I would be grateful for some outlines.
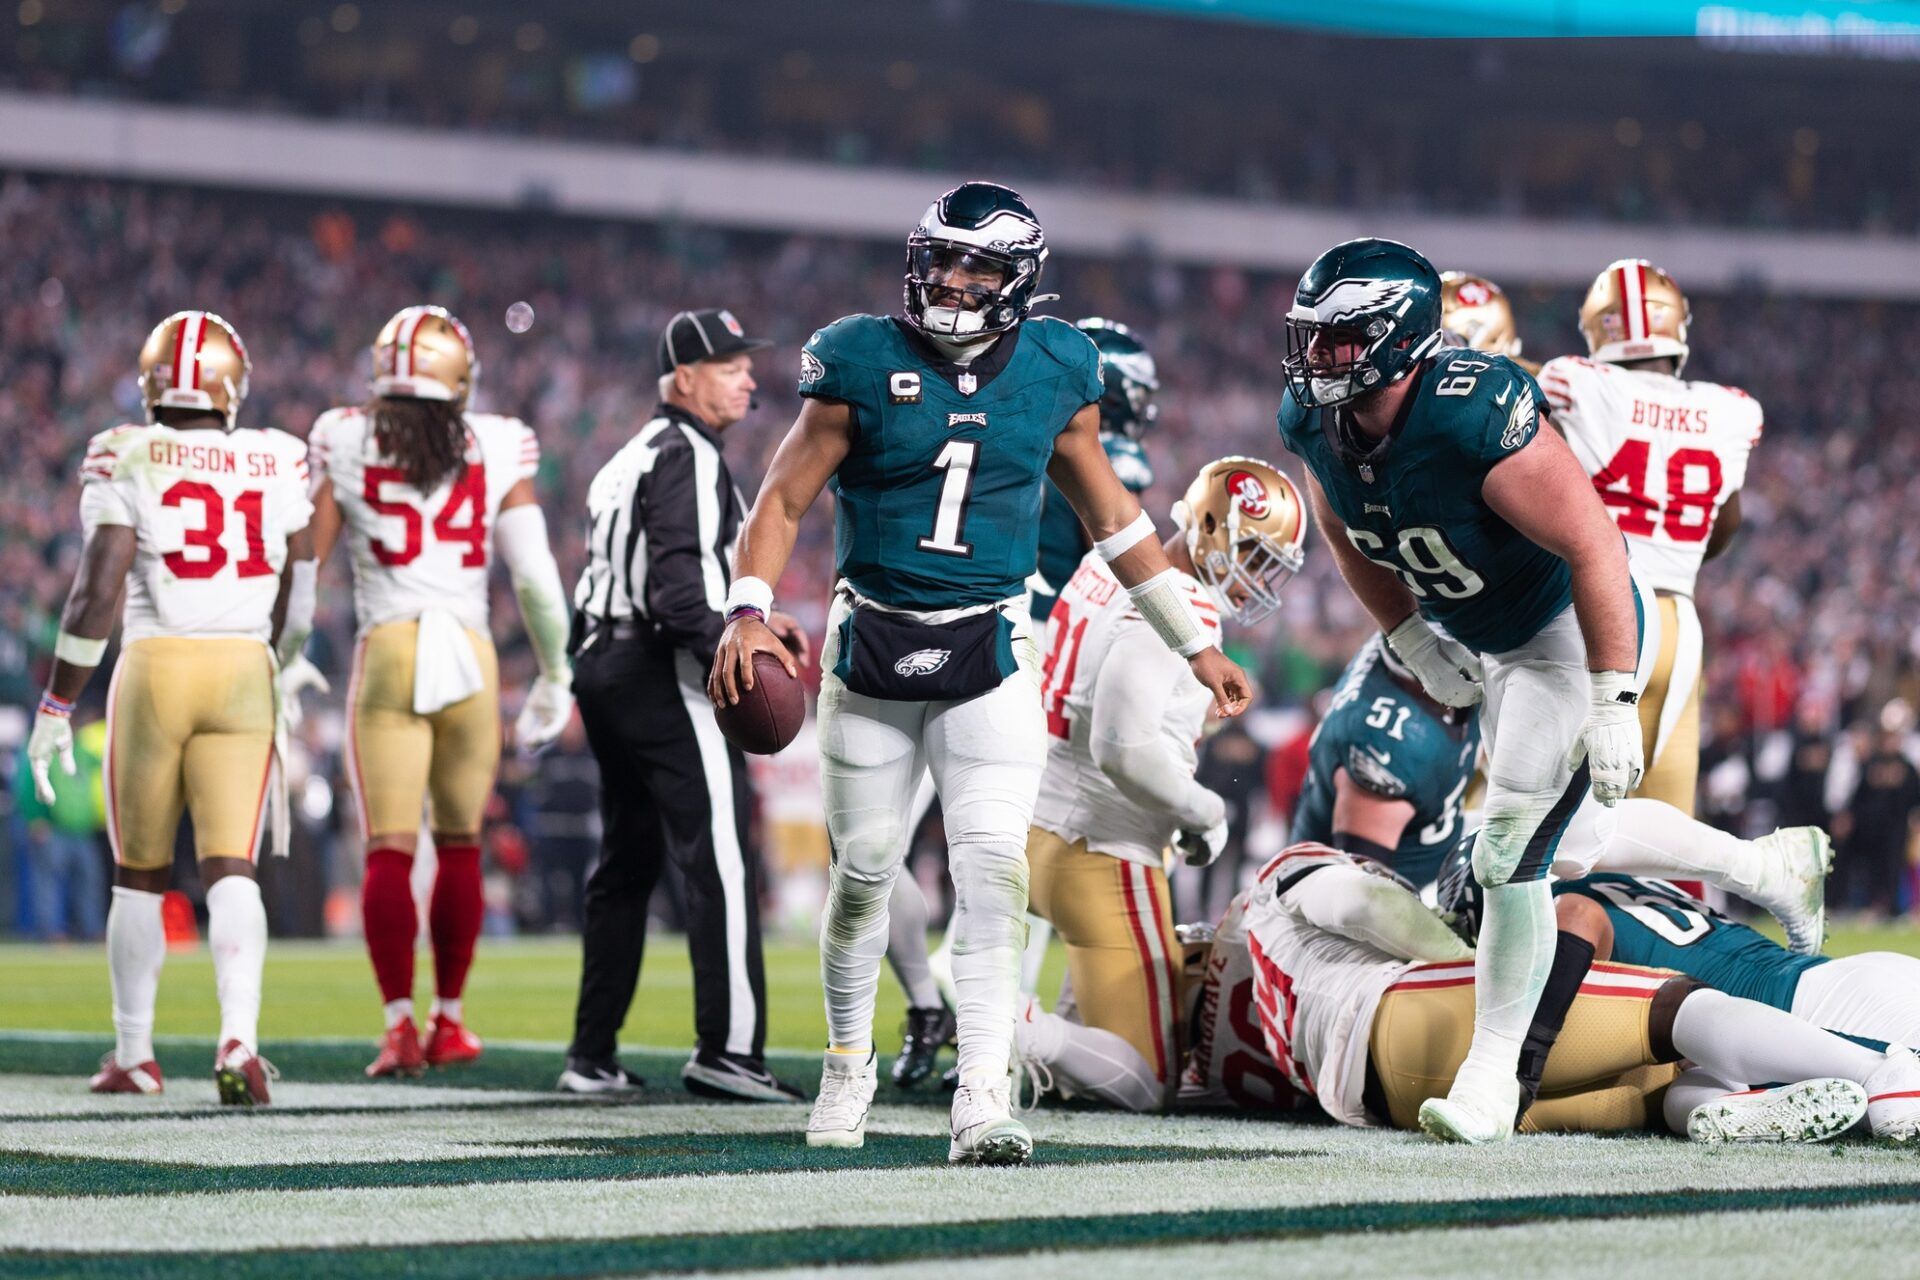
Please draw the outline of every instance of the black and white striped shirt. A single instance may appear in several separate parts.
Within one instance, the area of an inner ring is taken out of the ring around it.
[[[656,635],[710,665],[723,627],[731,554],[745,508],[721,452],[717,436],[697,417],[673,405],[665,405],[596,475],[588,493],[588,563],[575,590],[574,604],[588,630],[609,621],[651,622]]]

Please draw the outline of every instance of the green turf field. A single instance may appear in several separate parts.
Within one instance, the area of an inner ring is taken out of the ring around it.
[[[1035,1112],[1036,1162],[1018,1171],[946,1167],[944,1095],[882,1089],[865,1150],[821,1153],[803,1145],[804,1105],[718,1105],[690,1100],[674,1079],[689,1034],[690,994],[684,949],[667,939],[653,952],[624,1053],[652,1087],[625,1104],[563,1098],[550,1091],[571,1012],[576,942],[486,942],[468,1003],[474,1025],[494,1041],[481,1063],[401,1083],[362,1079],[376,1013],[361,949],[351,944],[275,944],[269,966],[263,1048],[283,1070],[272,1109],[249,1113],[218,1109],[207,1069],[213,1029],[212,973],[203,950],[172,956],[163,979],[159,1055],[169,1086],[161,1097],[92,1097],[81,1082],[109,1043],[105,964],[99,948],[0,947],[0,1277],[502,1277],[744,1273],[914,1279],[938,1272],[979,1277],[1195,1275],[1353,1277],[1496,1275],[1561,1276],[1906,1277],[1916,1274],[1913,1222],[1920,1219],[1920,1152],[1859,1140],[1822,1148],[1700,1148],[1662,1137],[1528,1138],[1488,1151],[1446,1147],[1409,1135],[1237,1116],[1134,1117],[1064,1106]],[[823,1029],[811,946],[787,944],[768,950],[776,1070],[810,1086]],[[1839,932],[1833,950],[1920,949],[1916,932]],[[888,980],[878,1021],[885,1047],[900,1003]]]

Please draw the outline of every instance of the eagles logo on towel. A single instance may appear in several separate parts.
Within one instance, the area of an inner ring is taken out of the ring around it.
[[[951,650],[928,648],[909,653],[894,663],[894,671],[901,676],[927,675],[937,671],[944,666],[951,655]]]

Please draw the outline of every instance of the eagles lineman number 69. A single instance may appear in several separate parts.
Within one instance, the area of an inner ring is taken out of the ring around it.
[[[1387,558],[1387,548],[1381,537],[1368,530],[1348,526],[1347,534],[1351,542],[1371,561],[1394,572],[1415,596],[1424,598],[1436,593],[1448,599],[1464,599],[1478,594],[1484,587],[1484,580],[1457,556],[1439,529],[1431,526],[1415,526],[1399,530],[1397,539],[1400,562]]]

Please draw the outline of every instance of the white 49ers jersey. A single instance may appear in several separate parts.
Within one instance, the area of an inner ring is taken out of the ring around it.
[[[1653,589],[1691,596],[1719,508],[1743,485],[1750,453],[1761,437],[1763,420],[1760,404],[1735,388],[1564,356],[1545,364],[1538,378],[1550,402],[1552,418],[1568,440],[1627,539],[1632,569]]]
[[[1097,552],[1088,553],[1060,593],[1047,626],[1042,697],[1051,744],[1034,814],[1034,823],[1070,842],[1084,838],[1090,850],[1157,867],[1176,830],[1173,816],[1126,797],[1094,760],[1091,742],[1096,716],[1126,725],[1130,742],[1162,735],[1190,777],[1196,764],[1196,747],[1212,696],[1193,676],[1186,661],[1165,647]],[[1183,574],[1178,581],[1211,641],[1219,643],[1218,609],[1196,580]]]
[[[104,524],[131,527],[137,534],[137,550],[128,588],[123,634],[128,641],[157,636],[247,638],[268,642],[289,536],[306,527],[311,514],[305,444],[294,436],[273,429],[175,429],[164,425],[129,426],[100,433],[90,442],[82,468],[82,519],[88,532]]]
[[[1258,1015],[1253,965],[1247,944],[1246,915],[1251,889],[1235,896],[1218,923],[1200,982],[1192,1048],[1179,1085],[1178,1101],[1182,1107],[1239,1107],[1244,1109],[1294,1111],[1310,1103],[1274,1065]]]
[[[412,620],[431,608],[446,609],[467,628],[484,632],[488,624],[488,578],[494,522],[507,491],[538,470],[539,448],[531,429],[517,419],[485,413],[465,414],[469,437],[465,472],[425,494],[405,480],[400,470],[379,453],[371,417],[357,407],[331,409],[316,421],[309,438],[317,485],[329,484],[342,512],[353,563],[356,614],[362,630],[388,622]]]
[[[1245,926],[1255,985],[1255,1010],[1271,1056],[1295,1087],[1314,1096],[1332,1119],[1362,1128],[1378,1124],[1364,1109],[1365,1073],[1374,1014],[1385,991],[1416,965],[1315,925],[1292,904],[1293,895],[1313,892],[1313,869],[1333,865],[1359,865],[1353,857],[1323,846],[1298,845],[1268,863],[1248,892]]]

